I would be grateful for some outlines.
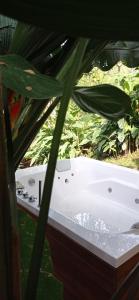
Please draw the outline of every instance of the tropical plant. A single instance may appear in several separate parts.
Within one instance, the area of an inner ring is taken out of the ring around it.
[[[112,83],[117,86],[130,95],[132,102],[132,109],[130,115],[124,119],[124,117],[118,121],[113,121],[105,119],[96,114],[87,114],[83,112],[71,101],[67,114],[61,139],[59,150],[59,158],[64,158],[75,157],[81,155],[86,155],[90,157],[95,157],[102,159],[108,156],[115,156],[120,155],[137,150],[139,142],[138,115],[138,83],[138,71],[133,69],[128,69],[120,64],[121,72],[120,74],[116,65],[113,70],[104,73],[97,69],[87,74],[84,74],[78,83],[79,86],[86,85],[84,86],[99,85],[107,82]],[[34,141],[25,156],[25,158],[31,160],[31,164],[46,163],[48,160],[50,149],[57,114],[56,111],[49,117],[48,121],[43,125]]]
[[[139,145],[139,138],[138,117],[139,119],[138,110],[138,104],[139,106],[138,97],[138,87],[136,77],[138,76],[136,70],[126,76],[120,77],[114,82],[127,93],[130,95],[131,101],[131,105],[132,109],[128,117],[120,119],[118,122],[113,122],[106,120],[102,120],[102,126],[100,125],[97,131],[96,127],[95,134],[93,137],[94,143],[98,147],[95,147],[95,153],[97,157],[102,158],[106,156],[114,155],[115,156],[137,150]]]
[[[102,120],[102,126],[100,123],[98,127],[96,123],[96,128],[94,136],[93,135],[94,146],[97,145],[94,150],[95,150],[95,155],[100,158],[111,155],[117,156],[118,154],[122,154],[134,151],[138,149],[139,141],[139,130],[138,126],[139,110],[138,111],[139,103],[139,95],[138,74],[138,70],[132,69],[129,71],[124,70],[124,74],[126,71],[126,76],[121,73],[116,72],[112,73],[109,75],[101,76],[102,83],[103,82],[111,82],[120,88],[124,91],[130,96],[131,100],[131,111],[128,117],[122,119],[117,122],[112,122],[108,120]],[[111,74],[114,75],[111,79]],[[101,72],[97,72],[96,74]]]
[[[42,29],[29,25],[19,23],[15,24],[15,32],[10,35],[12,39],[8,37],[8,43],[0,58],[0,133],[1,138],[0,145],[0,154],[1,160],[0,177],[4,178],[2,182],[2,187],[0,190],[0,197],[6,200],[0,206],[1,225],[0,229],[2,233],[0,241],[2,245],[1,257],[0,263],[3,273],[0,279],[0,290],[2,299],[20,299],[19,265],[14,271],[16,261],[19,253],[18,248],[18,237],[16,219],[16,199],[14,171],[40,128],[59,101],[60,105],[53,137],[45,181],[44,188],[36,232],[32,256],[25,294],[25,299],[35,299],[37,294],[37,288],[45,236],[45,232],[49,208],[58,150],[66,113],[71,96],[77,104],[84,110],[88,112],[98,112],[107,118],[116,120],[130,113],[131,108],[129,96],[119,89],[110,85],[91,87],[76,87],[76,83],[83,73],[92,68],[92,64],[106,45],[108,41],[94,41],[89,39],[79,38],[75,39],[73,37],[53,32],[46,32]],[[11,26],[8,19],[2,18],[4,25],[1,25],[1,30],[7,37],[7,29],[11,32]]]
[[[93,143],[94,145],[93,136],[94,131],[96,128],[96,124],[101,122],[101,117],[94,114],[93,115],[87,114],[81,111],[76,104],[72,101],[71,102],[68,109],[61,139],[59,149],[59,153],[58,155],[59,159],[76,157],[80,155],[84,155],[93,156]],[[53,111],[55,112],[51,115],[46,123],[42,127],[39,132],[34,141],[31,145],[25,156],[25,160],[31,160],[31,164],[42,164],[48,162],[49,155],[51,146],[51,142],[53,138],[53,133],[55,125],[57,115],[57,111]]]

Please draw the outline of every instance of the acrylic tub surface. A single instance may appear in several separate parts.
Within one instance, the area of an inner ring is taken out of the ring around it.
[[[139,172],[133,170],[94,160],[80,157],[79,158],[58,162],[55,177],[51,202],[51,208],[49,214],[49,223],[54,227],[58,229],[101,258],[113,266],[117,267],[139,251],[139,237],[137,229],[131,230],[132,225],[139,222]],[[39,180],[44,181],[44,177],[46,166],[40,166],[16,171],[16,179],[23,184],[30,195],[34,195],[37,199],[34,203],[29,203],[28,200],[18,196],[18,202],[33,213],[37,215],[39,211],[38,204],[38,188]]]

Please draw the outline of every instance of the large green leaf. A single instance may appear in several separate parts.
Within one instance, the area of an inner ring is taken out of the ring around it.
[[[101,85],[89,87],[77,87],[75,88],[72,96],[77,105],[83,110],[90,113],[96,113],[102,115],[102,116],[111,120],[117,120],[121,118],[126,114],[130,113],[131,107],[130,101],[130,97],[128,95],[118,88],[114,86],[106,84],[102,85]]]
[[[119,133],[118,131],[118,136],[117,137],[119,142],[122,143],[123,143],[124,139],[125,141],[125,136],[124,132],[120,131]]]
[[[37,71],[32,64],[23,57],[17,54],[8,54],[4,55],[0,55],[0,62],[1,66],[3,64],[4,66],[4,64],[9,67],[10,65],[10,67],[14,67],[22,69],[30,69],[34,71],[35,73],[39,73]]]
[[[2,74],[2,78],[3,82],[6,87],[11,89],[24,96],[32,98],[40,99],[44,99],[56,96],[61,96],[62,94],[62,87],[60,83],[55,79],[49,76],[40,74],[35,72],[33,67],[24,59],[22,59],[22,57],[14,55],[0,56],[0,67]]]

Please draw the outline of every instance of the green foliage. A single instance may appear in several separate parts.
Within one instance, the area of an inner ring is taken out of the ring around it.
[[[98,158],[103,158],[106,156],[117,156],[117,155],[126,153],[134,151],[138,148],[139,138],[139,129],[134,127],[134,126],[129,125],[125,119],[121,119],[117,122],[113,122],[109,121],[103,122],[96,132],[94,138],[95,149],[95,153]]]
[[[12,126],[14,155],[15,169],[16,169],[24,155],[39,129],[38,119],[43,117],[43,113],[47,118],[48,114],[45,114],[50,102],[54,96],[58,97],[62,95],[63,91],[63,83],[67,81],[69,70],[70,72],[71,54],[76,49],[77,39],[61,34],[46,31],[40,28],[30,25],[23,24],[19,22],[14,27],[10,40],[5,30],[5,39],[8,40],[6,52],[7,54],[1,57],[1,69],[3,73],[3,81],[6,87],[11,89],[24,96],[20,113],[17,117]],[[120,91],[120,102],[118,97],[114,97],[114,91],[110,96],[110,89],[112,93],[112,87],[101,86],[101,92],[97,89],[97,95],[90,99],[90,88],[85,88],[86,94],[82,93],[82,101],[84,102],[84,106],[88,106],[88,100],[89,102],[89,107],[91,112],[96,112],[101,114],[108,118],[119,118],[129,112],[129,100],[128,96]],[[107,44],[107,41],[100,41],[90,40],[82,62],[80,66],[78,78],[80,78],[83,72],[91,70],[93,66],[93,62]],[[76,99],[79,105],[79,94],[76,89]],[[34,99],[42,99],[44,103],[39,103]],[[101,102],[103,98],[100,94],[105,94],[105,101]],[[60,80],[61,86],[59,83],[56,79]],[[92,90],[96,90],[94,86]],[[13,24],[11,19],[10,22]]]
[[[130,113],[131,109],[131,101],[129,96],[124,92],[120,89],[114,86],[106,84],[101,84],[103,85],[99,85],[90,87],[78,87],[74,90],[73,94],[73,98],[74,100],[84,112],[97,113],[101,115],[106,118],[114,121],[119,119],[125,115]]]
[[[131,103],[131,108],[130,112],[128,116],[119,120],[118,122],[114,122],[106,121],[104,126],[100,126],[99,131],[100,131],[94,143],[99,146],[95,148],[95,152],[98,158],[102,158],[106,156],[116,156],[120,154],[123,154],[137,150],[139,145],[139,109],[138,111],[139,103],[139,94],[138,90],[136,70],[132,70],[125,75],[120,74],[115,76],[111,79],[110,77],[109,80],[114,80],[116,84],[128,94],[130,95]]]
[[[94,115],[90,115],[81,111],[73,102],[71,102],[68,110],[64,126],[63,133],[61,139],[59,150],[59,157],[60,159],[64,158],[75,157],[83,154],[91,156],[92,140],[93,134],[93,129],[95,125],[100,119],[100,117]],[[39,133],[35,139],[25,157],[27,159],[31,159],[31,164],[36,164],[46,163],[48,160],[54,128],[57,114],[56,110],[49,118],[47,122],[41,128]]]
[[[124,141],[120,142],[118,139],[118,134],[120,140],[120,134],[121,130],[119,127],[117,122],[108,121],[96,115],[91,115],[83,112],[72,102],[71,102],[68,110],[63,132],[61,139],[59,150],[59,159],[69,158],[76,157],[81,155],[85,155],[91,157],[97,157],[101,158],[110,155],[115,155],[118,153],[122,152],[121,147]],[[31,164],[40,164],[48,162],[49,153],[51,145],[51,141],[53,137],[53,132],[55,124],[56,116],[56,110],[50,117],[48,121],[43,125],[39,133],[34,141],[31,146],[25,157],[27,159],[31,159]]]
[[[62,90],[63,90],[61,85],[56,79],[52,78],[49,76],[40,74],[34,70],[34,69],[31,64],[30,64],[23,58],[18,55],[6,55],[4,56],[0,56],[0,69],[2,77],[2,81],[5,86],[10,89],[25,97],[40,99],[45,99],[56,96],[61,96],[62,94]]]
[[[96,157],[101,159],[108,156],[117,156],[117,155],[135,151],[139,145],[139,118],[138,114],[139,100],[139,95],[137,71],[133,70],[129,71],[127,68],[120,65],[121,71],[120,75],[116,65],[113,70],[106,73],[94,69],[94,73],[91,71],[90,73],[83,76],[78,84],[79,88],[79,91],[87,91],[81,87],[83,86],[92,86],[95,85],[94,89],[92,87],[89,89],[94,91],[99,83],[102,82],[111,83],[117,85],[120,89],[125,90],[127,94],[130,94],[132,101],[132,109],[129,116],[121,119],[118,122],[104,119],[95,114],[91,115],[83,112],[72,102],[71,102],[68,110],[64,128],[59,150],[59,158],[61,159],[79,156],[80,155],[85,155],[91,157]],[[55,111],[41,129],[26,155],[26,159],[31,159],[31,164],[37,164],[46,163],[48,160],[50,148],[56,116],[56,111]],[[86,94],[88,95],[89,88]],[[78,88],[76,88],[77,92]],[[120,104],[119,98],[118,100]]]

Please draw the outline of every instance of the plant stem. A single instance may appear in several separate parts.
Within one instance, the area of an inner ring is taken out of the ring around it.
[[[0,299],[7,300],[21,300],[20,285],[20,279],[19,275],[20,271],[19,260],[19,248],[17,228],[16,217],[16,200],[15,187],[14,168],[13,163],[12,144],[12,140],[8,110],[7,95],[6,89],[2,86],[2,82],[0,82],[0,146],[0,178],[1,182],[0,189],[0,247],[1,251],[0,260]]]
[[[3,89],[3,98],[4,106],[5,120],[5,124],[7,143],[7,148],[8,170],[8,183],[9,199],[11,223],[11,245],[10,258],[12,266],[11,265],[12,271],[12,279],[9,280],[12,282],[13,296],[13,300],[17,300],[21,299],[21,295],[20,276],[20,253],[19,240],[19,236],[17,220],[17,206],[16,191],[15,174],[14,170],[13,151],[12,135],[11,128],[10,119],[9,115],[8,102],[7,90],[4,86]]]
[[[6,245],[7,241],[10,245],[10,236],[9,234],[6,238],[5,232],[6,234],[6,227],[8,226],[8,221],[5,227],[6,211],[7,209],[7,222],[8,220],[9,222],[9,217],[10,213],[6,206],[6,201],[8,197],[8,193],[7,189],[8,185],[7,174],[7,169],[6,150],[7,152],[5,137],[5,133],[4,118],[3,113],[2,92],[2,85],[0,82],[0,176],[1,180],[0,189],[0,250],[1,248],[0,257],[0,298],[4,300],[6,300],[10,297],[7,295],[11,293],[11,287],[9,287],[8,276],[9,266],[8,268],[7,261],[8,260],[7,253]],[[4,204],[5,201],[5,206]]]
[[[38,120],[39,117],[45,108],[48,102],[48,99],[47,101],[43,101],[42,103],[36,101],[34,104],[30,113],[29,119],[24,126],[22,130],[22,127],[20,132],[19,130],[19,135],[17,137],[13,142],[14,154],[14,159],[15,165],[17,165],[16,158],[17,160],[19,155],[20,156],[22,150],[26,144],[26,142],[28,139],[28,135],[29,135],[31,131],[34,126],[35,121]]]
[[[25,295],[25,299],[28,300],[32,299],[36,299],[40,267],[41,267],[41,260],[42,256],[45,237],[47,220],[48,220],[48,215],[53,184],[55,170],[58,153],[59,145],[64,124],[67,109],[72,92],[79,70],[88,42],[88,40],[81,38],[78,43],[76,47],[76,51],[74,53],[72,62],[71,67],[69,71],[69,77],[64,86],[63,96],[61,100],[61,103],[58,115],[52,143],[49,161],[45,180],[41,206],[40,211],[36,233],[34,245],[31,262],[28,279],[26,292]]]
[[[24,141],[24,143],[21,143],[20,146],[19,151],[14,155],[15,169],[16,170],[20,162],[24,156],[27,151],[27,150],[33,141],[39,131],[41,127],[48,118],[52,112],[59,102],[60,100],[60,98],[56,98],[52,103],[47,110],[40,119],[36,122],[34,122],[30,130],[26,133]]]

